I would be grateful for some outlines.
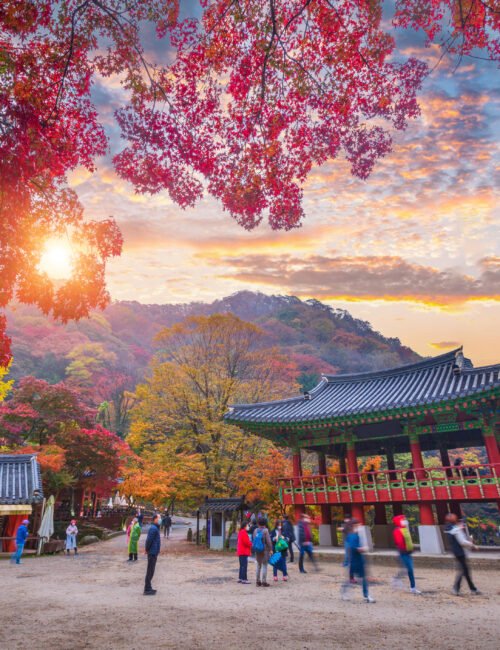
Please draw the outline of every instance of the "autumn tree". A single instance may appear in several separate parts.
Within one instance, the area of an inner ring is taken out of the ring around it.
[[[0,363],[0,403],[3,402],[5,398],[8,394],[12,388],[13,380],[5,380],[5,377],[9,374],[10,364],[4,367]]]
[[[272,515],[278,516],[283,515],[283,508],[280,501],[278,479],[292,475],[292,464],[291,459],[285,452],[274,447],[271,443],[267,443],[267,448],[262,449],[259,454],[255,456],[252,462],[241,468],[236,475],[237,493],[245,497],[245,502],[252,505],[255,510],[265,508]]]
[[[0,413],[0,436],[12,444],[33,443],[43,445],[66,427],[90,427],[94,422],[96,412],[87,407],[81,400],[76,391],[62,383],[51,385],[43,380],[30,377],[21,379],[18,385],[12,392],[11,398],[3,404]]]
[[[137,388],[137,405],[133,410],[130,434],[127,439],[131,446],[141,453],[157,449],[168,442],[172,453],[196,455],[201,459],[204,486],[207,494],[234,494],[238,487],[235,478],[240,469],[257,458],[266,447],[262,439],[247,435],[237,428],[224,422],[223,417],[232,402],[272,399],[297,392],[298,388],[294,380],[296,373],[290,363],[275,351],[261,348],[263,334],[256,326],[245,322],[230,314],[217,314],[207,317],[194,317],[158,333],[157,340],[160,350],[152,366],[151,375],[147,382]]]
[[[126,494],[140,500],[151,503],[156,507],[164,507],[172,511],[176,502],[181,502],[188,507],[196,507],[206,492],[203,461],[200,455],[195,453],[182,451],[172,439],[168,439],[153,450],[144,450],[139,460],[130,467],[125,473],[125,479],[121,486],[121,490]]]
[[[131,3],[121,0],[30,0],[2,0],[0,16],[0,309],[15,297],[63,320],[87,315],[90,308],[107,304],[104,276],[107,259],[120,253],[122,238],[112,218],[99,223],[85,220],[75,193],[66,186],[67,173],[79,166],[94,170],[96,158],[107,152],[107,139],[91,94],[96,78],[114,76],[123,86],[128,102],[115,113],[127,146],[114,157],[116,170],[140,192],[155,193],[165,189],[180,207],[192,206],[208,190],[244,228],[254,228],[266,215],[273,228],[289,229],[298,226],[303,218],[302,187],[312,167],[342,154],[350,162],[353,174],[366,179],[377,160],[391,149],[391,129],[401,130],[418,114],[417,93],[428,71],[426,65],[414,58],[394,57],[395,41],[382,20],[382,0],[247,0],[200,0],[196,15],[179,19],[179,0],[153,0]],[[430,44],[436,42],[459,57],[472,55],[476,48],[493,59],[500,59],[498,7],[481,0],[397,0],[394,18],[395,25],[424,30]],[[70,236],[75,246],[75,269],[72,278],[57,287],[38,268],[42,242],[53,235]],[[141,37],[153,29],[169,51],[159,64],[150,61]],[[5,366],[11,357],[4,317],[0,315],[0,363]]]

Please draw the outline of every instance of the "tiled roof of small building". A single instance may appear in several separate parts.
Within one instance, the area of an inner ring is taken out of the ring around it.
[[[200,512],[230,512],[240,510],[245,507],[243,498],[216,498],[208,499],[208,497],[200,508]]]
[[[0,504],[4,505],[27,504],[31,504],[39,502],[43,500],[42,482],[39,464],[36,459],[36,456],[27,454],[19,455],[0,455]]]
[[[430,404],[470,396],[500,388],[500,364],[475,369],[469,359],[464,358],[461,348],[443,355],[408,365],[384,371],[344,375],[326,375],[312,391],[299,397],[263,403],[234,405],[225,416],[226,421],[237,423],[253,422],[258,423],[282,423],[314,421]]]

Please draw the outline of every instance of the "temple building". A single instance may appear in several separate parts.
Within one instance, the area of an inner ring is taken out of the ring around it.
[[[226,415],[226,420],[253,434],[268,438],[276,444],[293,449],[293,476],[280,478],[280,497],[283,504],[293,506],[297,517],[309,505],[321,508],[320,544],[332,545],[332,506],[341,506],[345,514],[350,514],[365,523],[365,506],[374,506],[375,514],[374,534],[376,547],[384,546],[389,532],[386,506],[391,506],[393,514],[400,514],[404,504],[417,504],[419,511],[419,542],[422,553],[443,553],[443,538],[439,527],[448,511],[460,513],[460,503],[472,502],[500,503],[500,456],[498,442],[500,430],[500,364],[475,369],[460,348],[437,357],[385,371],[345,375],[324,376],[314,389],[298,397],[263,403],[234,405]],[[449,450],[479,446],[485,447],[487,463],[471,466],[450,463]],[[358,457],[385,456],[387,469],[362,473],[358,467]],[[303,475],[301,463],[301,450],[317,453],[318,471],[317,475]],[[423,451],[439,451],[441,467],[424,467]],[[412,466],[396,469],[394,454],[411,452]],[[338,459],[341,472],[328,471],[328,459]]]

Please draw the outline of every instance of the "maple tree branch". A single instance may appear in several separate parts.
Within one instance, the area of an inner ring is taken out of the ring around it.
[[[59,86],[54,106],[47,120],[47,123],[51,119],[54,112],[56,120],[59,109],[59,105],[61,100],[65,81],[69,72],[70,63],[73,56],[75,35],[76,19],[79,13],[84,10],[93,0],[85,0],[74,9],[71,15],[71,28],[69,49],[61,80]]]

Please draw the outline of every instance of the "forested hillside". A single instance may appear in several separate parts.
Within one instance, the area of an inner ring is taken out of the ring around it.
[[[207,315],[215,313],[231,313],[246,321],[258,324],[265,332],[266,344],[286,353],[298,368],[300,382],[306,390],[314,384],[322,372],[340,373],[388,368],[418,360],[418,355],[394,338],[387,338],[372,329],[369,323],[352,317],[347,311],[331,308],[315,300],[302,301],[292,296],[271,296],[246,291],[209,303],[151,305],[121,301],[113,303],[103,312],[94,312],[91,318],[63,325],[44,316],[35,308],[20,305],[12,308],[8,313],[9,333],[13,340],[14,362],[9,376],[16,379],[29,374],[54,383],[68,378],[88,373],[95,375],[95,371],[120,373],[130,378],[131,385],[142,378],[154,350],[154,337],[163,327],[175,324],[192,315]]]

